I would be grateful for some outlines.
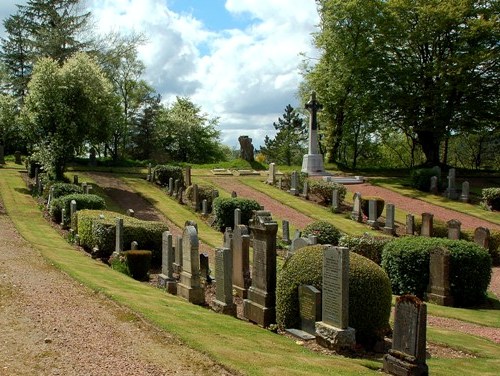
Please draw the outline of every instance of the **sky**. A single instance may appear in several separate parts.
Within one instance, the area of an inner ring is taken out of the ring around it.
[[[239,150],[238,136],[243,135],[251,136],[255,148],[261,146],[266,135],[274,138],[275,132],[272,124],[282,115],[287,104],[297,107],[302,106],[297,97],[298,86],[301,80],[299,67],[303,59],[302,54],[311,58],[317,55],[312,46],[311,34],[316,31],[319,20],[314,0],[85,0],[93,15],[96,27],[100,33],[115,31],[125,34],[132,31],[143,33],[148,41],[139,48],[139,56],[146,66],[144,78],[159,92],[166,103],[174,102],[176,96],[187,96],[211,117],[218,117],[222,143]],[[16,4],[23,4],[27,0],[1,0],[0,5],[0,20],[16,12]],[[0,26],[0,36],[4,27]]]

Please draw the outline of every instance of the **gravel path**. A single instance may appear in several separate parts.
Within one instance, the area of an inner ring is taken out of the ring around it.
[[[135,315],[96,293],[86,288],[44,261],[38,252],[29,246],[18,234],[0,202],[0,329],[0,376],[37,375],[174,375],[200,375],[229,374],[206,356],[187,347],[167,333],[158,330],[147,324]]]

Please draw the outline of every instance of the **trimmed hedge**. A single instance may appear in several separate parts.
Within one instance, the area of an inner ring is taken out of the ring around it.
[[[437,238],[415,237],[406,237],[395,239],[385,245],[382,256],[382,266],[390,277],[393,291],[396,294],[410,293],[422,298],[427,289],[429,278],[429,254],[431,250],[441,246],[450,250],[450,285],[451,293],[457,306],[472,306],[484,302],[491,277],[491,258],[486,250],[476,244],[463,240],[453,240]]]
[[[96,246],[99,250],[99,256],[103,258],[109,258],[115,249],[116,235],[116,218],[123,218],[124,222],[124,244],[126,250],[130,245],[132,241],[137,241],[140,247],[144,249],[148,249],[152,251],[152,264],[156,266],[161,264],[162,246],[162,233],[168,230],[168,226],[165,223],[157,221],[146,221],[109,211],[91,210],[77,211],[78,223],[78,232],[80,239],[80,245],[86,249],[91,250]],[[99,217],[103,214],[104,218]]]
[[[312,179],[308,179],[309,189],[310,194],[316,195],[320,198],[322,203],[327,204],[331,204],[332,200],[333,191],[338,189],[339,199],[339,205],[344,201],[347,191],[346,187],[341,184],[333,182],[325,182],[320,180]]]
[[[361,236],[354,236],[346,235],[342,236],[339,240],[339,246],[346,247],[351,251],[361,255],[371,260],[377,264],[380,265],[382,258],[382,253],[384,246],[393,239],[389,237],[378,237],[365,234]]]
[[[483,189],[482,190],[482,197],[487,206],[491,208],[492,210],[499,211],[500,209],[500,188],[485,188]]]
[[[431,180],[432,176],[438,176],[438,188],[441,183],[441,177],[438,173],[435,168],[422,168],[418,169],[412,171],[411,176],[411,186],[416,189],[425,192],[429,192],[430,188]]]
[[[369,196],[363,197],[362,195],[361,200],[361,209],[363,213],[366,217],[369,217],[369,201],[372,200],[376,200],[377,202],[377,206],[376,204],[377,209],[376,218],[377,220],[382,214],[385,206],[385,202],[384,199],[379,197],[373,196]]]
[[[349,326],[356,329],[356,341],[361,344],[370,347],[390,330],[389,321],[392,295],[389,278],[381,268],[367,258],[351,252],[350,256],[349,283]],[[321,291],[322,282],[323,251],[325,247],[321,245],[304,247],[300,249],[286,261],[282,269],[278,272],[276,293],[277,297],[276,311],[277,317],[277,323],[280,328],[297,328],[300,324],[298,293],[298,287],[302,284],[312,285]]]
[[[260,204],[254,200],[242,198],[228,198],[218,197],[213,201],[214,213],[216,218],[214,224],[215,227],[220,231],[224,232],[226,227],[234,228],[234,210],[238,208],[241,210],[241,224],[247,225],[253,214],[253,210],[260,210]]]
[[[153,178],[153,182],[161,186],[168,186],[170,177],[173,177],[174,183],[178,178],[183,186],[184,183],[184,177],[182,168],[177,166],[165,165],[158,165],[153,168],[152,172]]]
[[[337,245],[342,234],[337,228],[328,222],[324,221],[316,221],[306,226],[303,230],[303,236],[308,237],[309,235],[313,235],[317,237],[317,242],[320,244],[328,244],[336,246]]]
[[[211,185],[198,185],[198,193],[200,205],[200,210],[203,199],[207,199],[208,211],[211,212],[213,203],[213,192],[215,191],[215,187]],[[192,185],[186,189],[185,196],[191,206],[194,205],[193,189],[193,185]]]
[[[95,210],[104,209],[106,208],[106,204],[104,199],[98,195],[92,194],[70,194],[63,196],[59,197],[52,200],[49,209],[49,213],[53,221],[60,224],[62,217],[62,209],[65,208],[67,215],[65,224],[67,224],[72,220],[69,218],[70,208],[70,204],[72,200],[75,200],[77,205],[77,210],[91,209]]]
[[[56,182],[50,186],[50,189],[54,188],[53,189],[53,199],[56,198],[67,195],[72,194],[83,194],[83,189],[81,186],[69,183],[61,182]]]
[[[151,266],[152,252],[148,250],[129,250],[131,251],[124,252],[126,259],[127,266],[131,276],[135,279],[140,281],[144,281],[149,279],[148,273]]]

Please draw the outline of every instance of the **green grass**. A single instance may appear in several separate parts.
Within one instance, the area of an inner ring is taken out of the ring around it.
[[[441,306],[433,304],[428,304],[428,315],[446,317],[469,322],[484,326],[500,328],[500,300],[490,297],[487,304],[488,308],[456,308]]]

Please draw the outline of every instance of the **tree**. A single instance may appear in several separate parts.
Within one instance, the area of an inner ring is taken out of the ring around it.
[[[261,148],[260,152],[266,156],[268,160],[276,163],[288,165],[296,164],[300,164],[305,150],[305,143],[307,135],[307,129],[304,120],[294,109],[289,103],[285,108],[285,112],[283,114],[283,118],[278,118],[278,123],[274,122],[273,125],[277,132],[275,138],[271,139],[267,136],[265,137],[264,144]]]
[[[110,129],[117,107],[117,102],[111,85],[96,62],[85,53],[78,53],[71,57],[61,68],[55,60],[48,58],[41,59],[34,67],[32,78],[28,86],[29,90],[23,110],[25,133],[35,148],[42,152],[45,170],[58,180],[62,179],[67,162],[73,158],[75,151],[87,143],[97,143],[110,138]]]

